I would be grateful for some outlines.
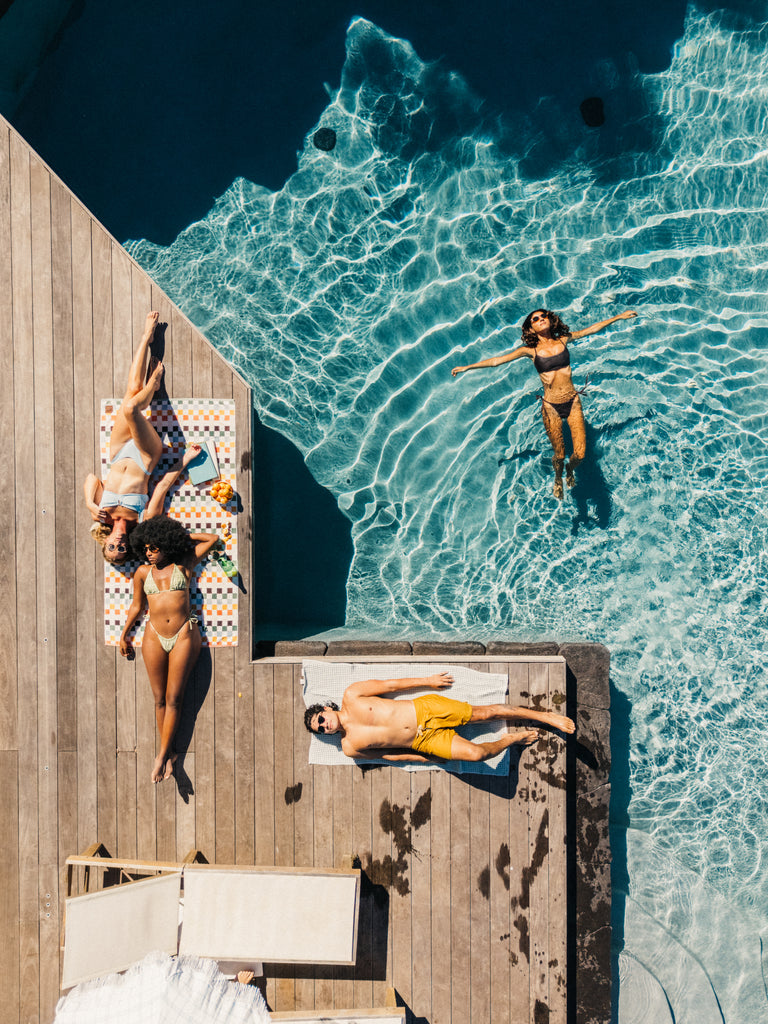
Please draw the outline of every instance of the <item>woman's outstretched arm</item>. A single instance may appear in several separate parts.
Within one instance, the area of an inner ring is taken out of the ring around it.
[[[632,311],[626,311],[617,315],[578,331],[572,332],[567,341],[575,341],[579,339],[596,333],[610,325],[620,320],[631,319],[637,316],[636,312]]]
[[[128,634],[140,615],[146,601],[144,590],[144,583],[148,570],[148,566],[140,566],[136,571],[133,578],[133,598],[128,610],[126,621],[119,642],[119,648],[122,656],[131,659],[134,655],[133,646],[128,639]]]
[[[458,366],[453,368],[451,372],[454,377],[461,373],[474,369],[491,367],[495,367],[504,363],[526,356],[532,357],[535,351],[525,346],[521,346],[511,352],[503,355],[491,357],[485,360],[465,366]]]
[[[185,468],[202,450],[200,445],[192,444],[187,449],[183,457],[162,476],[155,486],[144,516],[145,520],[153,518],[163,513],[165,500],[171,487],[178,479]]]

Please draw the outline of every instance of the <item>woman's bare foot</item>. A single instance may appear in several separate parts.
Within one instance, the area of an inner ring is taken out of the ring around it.
[[[170,778],[173,774],[177,758],[177,754],[173,753],[166,759],[164,772],[162,776],[163,780]]]
[[[556,455],[552,459],[552,463],[555,474],[555,480],[553,490],[554,496],[558,499],[563,499],[563,493],[562,476],[564,464],[564,460]]]
[[[142,338],[142,342],[149,342],[153,337],[159,318],[159,311],[150,311],[147,315],[144,332]]]
[[[164,774],[165,766],[165,758],[158,756],[155,760],[151,776],[152,782],[156,784],[163,780],[165,778]]]

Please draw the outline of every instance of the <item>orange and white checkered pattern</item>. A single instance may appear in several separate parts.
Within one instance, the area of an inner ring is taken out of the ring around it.
[[[192,532],[218,532],[227,524],[232,533],[226,544],[226,553],[237,565],[237,519],[235,401],[230,399],[191,399],[156,402],[146,414],[163,440],[165,451],[150,483],[150,492],[154,482],[176,463],[189,443],[214,442],[221,478],[231,483],[234,497],[223,507],[210,496],[210,482],[197,486],[191,483],[185,473],[172,488],[166,503],[166,512]],[[192,613],[198,616],[204,646],[237,646],[238,583],[226,577],[216,561],[209,559],[197,566],[191,588]],[[105,563],[105,643],[117,646],[132,597],[132,578],[138,563],[132,560],[118,567]],[[100,432],[101,442],[102,478],[106,477],[109,461],[109,438],[120,399],[102,400]],[[135,646],[140,646],[143,629],[143,617],[134,628],[131,639]]]

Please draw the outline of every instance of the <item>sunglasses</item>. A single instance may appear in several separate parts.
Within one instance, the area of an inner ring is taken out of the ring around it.
[[[317,718],[317,731],[320,735],[325,733],[325,729],[324,727],[326,723],[325,717],[321,713]]]
[[[537,314],[532,317],[531,321],[532,323],[538,321],[543,320],[548,318],[547,314]]]
[[[149,543],[145,544],[145,550],[149,552],[156,552],[159,550],[157,546],[153,544]]]

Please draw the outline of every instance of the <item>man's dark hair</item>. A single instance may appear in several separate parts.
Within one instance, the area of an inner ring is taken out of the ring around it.
[[[314,716],[321,713],[327,708],[336,711],[340,708],[333,702],[329,702],[326,704],[314,704],[306,709],[304,719],[304,723],[307,730],[315,734],[317,734],[316,730],[312,729],[311,722]]]

